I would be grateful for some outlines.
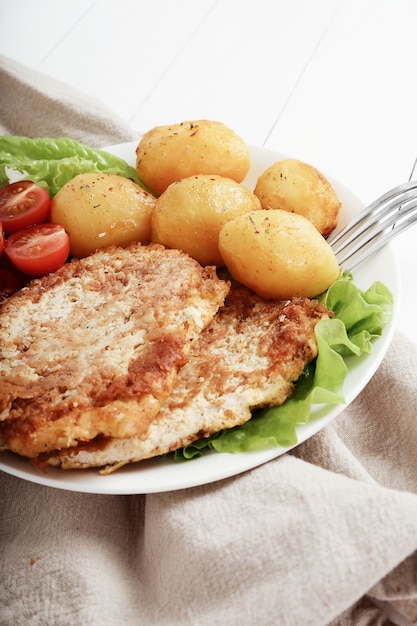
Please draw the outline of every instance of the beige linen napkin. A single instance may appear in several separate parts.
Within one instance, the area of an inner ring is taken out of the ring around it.
[[[398,332],[381,367],[359,397],[332,423],[294,451],[246,473],[210,485],[170,493],[132,496],[109,496],[72,493],[33,484],[0,472],[1,503],[0,626],[116,626],[199,626],[227,624],[235,626],[380,626],[417,624],[417,347]],[[1,118],[6,133],[33,135],[70,135],[94,146],[131,138],[131,132],[96,102],[8,61],[1,72],[1,91],[16,88],[27,96],[26,104],[14,102],[22,114],[14,119]],[[47,117],[33,109],[33,102],[50,107]],[[14,99],[11,91],[6,95],[11,105]]]
[[[0,135],[20,135],[30,137],[57,137],[66,136],[91,146],[99,148],[109,145],[136,139],[137,136],[127,124],[93,97],[88,97],[71,87],[0,54]]]

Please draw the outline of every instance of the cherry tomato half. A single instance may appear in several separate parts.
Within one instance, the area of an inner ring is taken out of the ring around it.
[[[63,227],[57,224],[47,223],[43,223],[19,231],[11,235],[6,239],[5,246],[5,251],[7,255],[16,268],[23,272],[32,276],[41,276],[56,270],[64,264],[68,257],[70,247],[69,238]]]
[[[37,185],[31,181],[26,180],[13,183],[7,185],[0,190],[0,220],[3,224],[4,233],[10,234],[27,227],[45,222],[49,216],[51,201],[48,190]]]

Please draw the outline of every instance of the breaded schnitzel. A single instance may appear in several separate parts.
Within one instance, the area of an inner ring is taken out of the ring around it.
[[[154,457],[187,445],[200,438],[212,435],[223,429],[242,424],[251,418],[251,410],[256,407],[282,404],[293,391],[293,383],[301,375],[306,364],[318,355],[314,329],[319,320],[329,316],[329,311],[317,302],[301,298],[281,302],[265,301],[238,283],[233,283],[225,304],[193,344],[188,362],[182,367],[172,392],[146,430],[142,434],[126,438],[99,438],[89,443],[43,457],[43,462],[67,468],[106,467],[105,474],[127,463]]]
[[[0,305],[0,446],[31,458],[47,451],[70,447],[99,436],[124,437],[142,436],[171,392],[179,370],[186,362],[193,342],[223,304],[230,284],[218,278],[214,267],[204,268],[185,254],[156,245],[143,246],[135,244],[125,248],[108,248],[88,257],[68,263],[55,273],[35,280]]]

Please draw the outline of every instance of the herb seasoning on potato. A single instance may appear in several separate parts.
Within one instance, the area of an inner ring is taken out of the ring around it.
[[[302,215],[311,221],[320,233],[324,236],[328,236],[337,225],[341,204],[332,186],[322,173],[312,166],[297,159],[286,159],[273,164],[258,177],[254,193],[260,200],[263,209],[281,209]]]
[[[330,246],[309,220],[301,215],[278,209],[276,210],[261,210],[238,217],[226,223],[220,231],[219,248],[226,265],[234,278],[262,297],[282,300],[296,296],[312,298],[324,292],[339,276],[339,265]]]
[[[249,171],[250,161],[249,149],[243,139],[223,123],[209,120],[198,120],[179,123],[166,126],[158,126],[145,133],[140,141],[136,151],[136,167],[139,178],[155,193],[159,195],[174,181],[196,174],[214,174],[231,178],[237,182],[242,182]]]
[[[161,243],[170,248],[177,248],[188,254],[203,265],[224,265],[223,260],[218,248],[218,238],[221,227],[228,221],[242,214],[262,209],[257,197],[246,187],[229,178],[213,175],[196,175],[174,182],[157,198],[152,217],[152,240],[157,243]]]
[[[134,241],[146,244],[150,242],[151,234],[151,216],[156,198],[131,180],[119,175],[103,173],[87,173],[78,175],[64,185],[52,199],[51,210],[51,221],[61,224],[69,235],[71,254],[76,257],[84,257],[100,249],[110,245],[124,246]]]

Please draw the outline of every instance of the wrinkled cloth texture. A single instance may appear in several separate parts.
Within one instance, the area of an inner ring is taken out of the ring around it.
[[[0,135],[19,135],[32,138],[39,137],[49,137],[54,138],[66,136],[96,148],[102,148],[106,146],[136,139],[138,134],[133,132],[129,125],[110,111],[99,101],[60,81],[51,78],[0,54]]]
[[[417,624],[417,346],[397,331],[380,368],[356,400],[325,428],[289,453],[241,475],[204,486],[159,494],[118,496],[75,493],[42,486],[0,472],[0,626],[98,626],[211,626],[227,624],[239,626],[380,626]],[[3,133],[36,136],[69,136],[96,147],[133,139],[136,133],[92,98],[3,57],[0,72],[0,121]]]

